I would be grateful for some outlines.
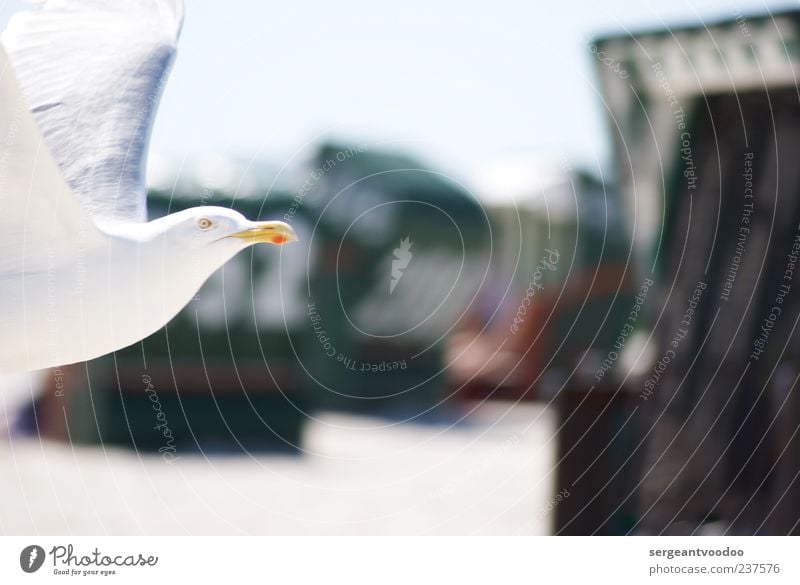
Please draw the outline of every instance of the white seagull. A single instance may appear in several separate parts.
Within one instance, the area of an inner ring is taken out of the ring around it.
[[[254,222],[227,208],[197,207],[148,222],[146,218],[145,163],[149,134],[162,89],[172,63],[183,18],[182,0],[47,0],[40,8],[15,15],[0,39],[5,50],[0,49],[0,376],[89,360],[127,346],[159,330],[188,303],[208,277],[239,251],[257,242],[281,244],[297,239],[290,225],[276,221]]]

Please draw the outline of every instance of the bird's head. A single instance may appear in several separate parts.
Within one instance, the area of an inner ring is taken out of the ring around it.
[[[297,241],[296,233],[288,223],[280,221],[251,221],[238,212],[224,207],[205,206],[192,208],[173,214],[150,223],[159,225],[160,231],[172,241],[181,241],[183,245],[198,249],[226,248],[234,252],[257,243],[268,243],[278,245]]]
[[[182,231],[198,246],[230,245],[241,248],[260,243],[267,243],[279,245],[297,241],[297,235],[290,225],[281,221],[251,221],[236,211],[221,207],[200,207],[187,210],[183,219],[176,228]]]
[[[142,241],[150,241],[153,253],[161,256],[168,250],[177,250],[177,253],[170,253],[168,257],[175,259],[185,268],[197,272],[197,277],[203,280],[241,250],[259,243],[282,245],[299,239],[291,226],[281,221],[252,221],[235,211],[225,207],[204,206],[187,209],[149,222],[144,236],[136,237]],[[133,226],[126,226],[126,232],[130,232]]]
[[[113,269],[114,279],[134,293],[138,302],[146,304],[151,325],[162,326],[187,304],[209,277],[239,252],[258,243],[284,244],[298,240],[293,228],[281,221],[251,221],[238,212],[222,207],[203,206],[180,211],[145,223],[129,222],[98,222],[97,226],[109,239],[109,246],[98,248],[101,262],[95,264]]]

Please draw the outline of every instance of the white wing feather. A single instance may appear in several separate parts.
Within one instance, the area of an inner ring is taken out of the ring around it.
[[[4,51],[0,47],[0,279],[17,277],[20,273],[43,271],[60,257],[79,255],[81,251],[100,241],[100,235],[89,216],[84,212],[64,181],[44,142],[18,86],[11,66]]]
[[[51,153],[67,183],[82,206],[95,220],[146,221],[145,162],[150,131],[163,87],[173,60],[183,18],[183,0],[47,0],[40,9],[18,13],[11,20],[2,38],[24,95]]]

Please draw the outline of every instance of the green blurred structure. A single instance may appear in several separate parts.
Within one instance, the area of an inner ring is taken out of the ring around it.
[[[308,190],[303,205],[316,222],[310,241],[315,257],[304,301],[306,305],[305,341],[301,359],[306,375],[315,382],[308,385],[314,404],[325,407],[392,416],[435,416],[446,399],[442,355],[447,334],[459,323],[488,273],[489,222],[480,205],[457,182],[406,157],[373,152],[364,146],[353,148],[332,145],[322,148],[310,165],[320,177]]]
[[[151,218],[199,204],[232,207],[250,218],[287,220],[296,229],[301,242],[281,247],[257,246],[241,253],[213,275],[186,308],[162,330],[135,345],[108,356],[65,369],[70,388],[67,411],[69,440],[123,445],[168,454],[198,450],[298,449],[304,421],[317,409],[338,409],[388,416],[431,417],[439,414],[444,400],[442,340],[470,302],[486,271],[487,223],[479,205],[456,182],[409,159],[367,148],[328,145],[287,177],[280,177],[257,165],[217,157],[162,172],[148,199]],[[58,413],[49,420],[55,434],[67,438]]]

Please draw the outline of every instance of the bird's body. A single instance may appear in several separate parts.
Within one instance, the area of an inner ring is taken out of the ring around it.
[[[0,371],[5,373],[23,370],[33,370],[91,359],[130,345],[160,329],[188,303],[208,277],[231,256],[249,244],[241,239],[219,242],[211,255],[204,241],[181,240],[182,231],[173,229],[177,215],[148,223],[110,225],[84,247],[64,252],[54,248],[44,265],[34,270],[0,276]],[[229,214],[235,231],[239,231],[239,219],[228,209],[211,208],[203,210],[203,217]],[[184,219],[188,221],[187,233],[194,229],[193,213],[187,213]]]
[[[187,304],[206,279],[236,253],[257,242],[280,244],[295,239],[293,230],[282,222],[252,222],[228,208],[198,207],[146,222],[144,173],[147,144],[155,110],[173,58],[184,11],[181,0],[48,0],[41,9],[15,16],[1,38],[6,51],[0,50],[0,375],[57,366],[91,359],[130,345],[161,328]]]

